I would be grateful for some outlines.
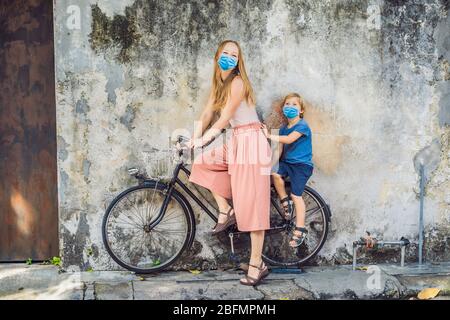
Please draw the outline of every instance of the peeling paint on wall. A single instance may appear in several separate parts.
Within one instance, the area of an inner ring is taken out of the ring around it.
[[[124,114],[120,118],[120,122],[127,127],[127,129],[131,132],[134,128],[132,125],[133,122],[135,118],[136,113],[136,109],[134,108],[130,105],[128,105]]]
[[[106,16],[101,10],[99,6],[96,4],[91,6],[92,10],[92,32],[90,35],[90,42],[93,50],[97,52],[102,52],[113,46],[119,48],[119,51],[115,57],[120,63],[130,62],[130,54],[136,46],[139,40],[139,36],[136,31],[136,23],[134,18],[130,13],[129,8],[125,9],[125,16],[121,15],[116,15],[111,19]]]
[[[444,0],[423,1],[315,1],[311,0],[235,1],[101,1],[79,0],[82,24],[79,30],[67,30],[67,7],[72,1],[62,0],[55,4],[55,25],[58,138],[59,191],[63,200],[60,204],[61,230],[64,235],[61,249],[67,267],[117,268],[104,250],[100,235],[100,222],[107,203],[122,190],[134,183],[126,173],[128,167],[139,166],[152,175],[164,176],[170,173],[171,165],[161,165],[169,152],[168,138],[173,130],[183,128],[190,132],[206,102],[212,74],[213,56],[220,41],[230,38],[238,40],[243,48],[248,73],[256,94],[258,114],[272,123],[272,106],[288,92],[299,92],[307,102],[306,120],[310,123],[313,133],[315,171],[310,183],[330,203],[333,219],[329,239],[313,264],[349,263],[351,243],[368,230],[387,240],[404,236],[414,241],[418,231],[418,174],[415,166],[421,154],[430,162],[426,198],[426,223],[428,258],[439,260],[449,256],[442,246],[449,232],[450,215],[449,178],[449,105],[450,87],[449,64],[449,2]],[[228,243],[207,236],[212,223],[194,206],[199,224],[193,251],[188,253],[180,265],[213,268],[225,262]],[[395,257],[388,253],[363,257],[368,262],[392,261]],[[98,256],[85,257],[82,245],[98,246]],[[408,252],[408,260],[415,259],[416,249],[413,244]]]

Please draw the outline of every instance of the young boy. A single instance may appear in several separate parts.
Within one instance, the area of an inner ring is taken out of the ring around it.
[[[277,172],[272,174],[274,185],[281,200],[280,201],[284,209],[286,220],[292,219],[291,211],[290,199],[285,190],[285,185],[283,177],[289,176],[291,184],[291,191],[296,213],[296,227],[289,245],[293,248],[299,247],[305,240],[308,231],[305,227],[305,203],[302,197],[305,185],[313,172],[311,131],[307,123],[303,118],[304,110],[304,105],[301,96],[295,93],[291,93],[284,98],[282,105],[282,111],[287,120],[287,124],[280,128],[279,135],[268,134],[267,130],[265,130],[266,136],[271,140],[280,142],[283,149]]]

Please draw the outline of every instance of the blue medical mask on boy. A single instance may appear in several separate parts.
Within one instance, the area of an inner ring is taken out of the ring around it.
[[[289,105],[284,105],[283,109],[283,113],[286,117],[290,119],[294,118],[299,115],[299,113],[298,109]]]
[[[233,57],[231,57],[225,54],[222,54],[218,60],[218,64],[220,68],[224,71],[230,70],[231,69],[237,66],[237,59]]]

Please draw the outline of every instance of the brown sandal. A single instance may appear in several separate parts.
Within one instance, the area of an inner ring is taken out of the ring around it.
[[[231,217],[230,214],[230,213],[233,209],[231,206],[227,213],[221,212],[219,212],[219,215],[222,214],[227,216],[227,218],[225,222],[223,223],[219,223],[218,221],[212,232],[212,234],[216,234],[221,232],[225,230],[230,226],[236,223],[236,218],[234,213]]]
[[[248,265],[255,268],[259,269],[259,273],[257,277],[257,278],[252,277],[247,274],[246,273],[245,280],[247,281],[243,282],[241,278],[240,282],[242,285],[251,286],[255,286],[259,284],[262,280],[268,276],[269,272],[268,268],[267,267],[262,260],[261,263],[259,267],[251,264]]]

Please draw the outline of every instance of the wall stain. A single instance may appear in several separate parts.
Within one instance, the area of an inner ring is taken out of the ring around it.
[[[147,94],[160,99],[164,94],[164,82],[172,76],[177,78],[182,74],[186,74],[186,84],[190,96],[195,102],[199,95],[198,72],[199,56],[208,55],[212,59],[207,63],[212,63],[213,55],[218,44],[225,39],[233,38],[245,45],[245,52],[252,52],[253,58],[257,59],[260,54],[260,42],[255,39],[265,40],[266,30],[259,27],[267,22],[266,12],[271,8],[273,1],[260,1],[254,0],[243,3],[234,1],[195,1],[189,2],[181,1],[169,2],[136,0],[131,6],[125,7],[125,14],[117,14],[110,18],[96,5],[91,5],[92,21],[92,27],[89,39],[91,47],[96,54],[103,54],[107,60],[111,57],[116,62],[122,64],[129,64],[138,63],[146,65]],[[249,17],[236,23],[232,17],[241,15]],[[111,99],[115,100],[114,94],[109,94]]]
[[[136,111],[136,107],[134,107],[131,105],[127,105],[125,113],[120,117],[120,123],[121,123],[126,126],[129,132],[130,132],[135,128],[133,125],[134,119],[135,121]]]
[[[89,175],[90,171],[91,163],[88,159],[83,159],[83,165],[82,163],[84,179],[86,182],[87,184],[89,181]]]
[[[86,216],[86,212],[77,211],[67,215],[67,217],[71,217],[75,214],[78,218],[78,226],[76,231],[73,235],[63,224],[61,227],[60,233],[64,244],[63,265],[65,267],[75,265],[80,266],[82,270],[86,270],[88,266],[88,262],[83,261],[83,253],[86,248],[87,241],[90,237],[90,229],[88,221]]]
[[[97,53],[105,50],[113,46],[121,49],[115,58],[121,63],[126,63],[130,61],[130,52],[135,47],[139,40],[140,36],[137,31],[135,16],[131,15],[130,9],[127,7],[125,10],[125,16],[121,15],[115,15],[112,19],[108,18],[106,14],[102,12],[98,5],[96,4],[91,6],[92,20],[92,31],[89,36],[92,49]]]

